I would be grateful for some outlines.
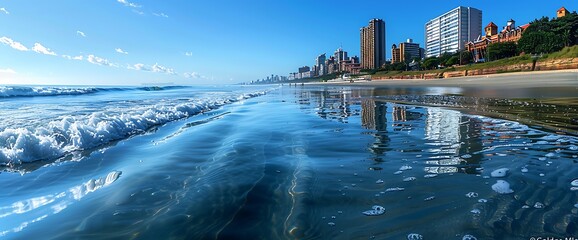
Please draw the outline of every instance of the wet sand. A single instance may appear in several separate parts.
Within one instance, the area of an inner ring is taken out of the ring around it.
[[[578,69],[572,69],[570,70],[542,71],[534,72],[505,73],[479,76],[460,77],[444,79],[429,79],[425,80],[419,79],[415,80],[401,79],[384,80],[360,81],[352,83],[344,81],[343,82],[335,81],[320,84],[360,86],[379,87],[386,87],[390,86],[395,87],[455,87],[510,88],[528,88],[551,87],[570,87],[578,92]]]
[[[353,82],[335,81],[319,84],[320,86],[337,87],[357,87],[371,89],[379,99],[401,103],[449,107],[470,113],[506,119],[544,128],[552,131],[569,133],[574,135],[578,134],[578,118],[576,118],[578,111],[578,69],[566,70],[510,73],[443,79],[415,80],[381,80]]]

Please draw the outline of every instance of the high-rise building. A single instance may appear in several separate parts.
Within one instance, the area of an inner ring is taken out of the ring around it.
[[[400,48],[398,48],[396,44],[393,44],[392,47],[392,57],[391,61],[392,63],[401,62],[401,59]]]
[[[407,39],[406,42],[400,43],[399,45],[399,49],[394,43],[392,46],[392,60],[391,58],[392,63],[401,62],[410,62],[415,58],[421,58],[420,47],[418,43],[413,43],[413,39]]]
[[[334,52],[334,56],[336,60],[338,63],[342,61],[348,60],[348,56],[346,51],[345,51],[340,47]]]
[[[386,43],[385,24],[382,19],[372,19],[367,26],[360,29],[360,45],[361,59],[361,67],[365,69],[375,69],[381,67],[385,62],[386,57],[386,53],[385,49]]]
[[[326,54],[324,53],[320,55],[316,58],[316,62],[315,64],[316,68],[315,73],[316,75],[321,76],[327,73],[325,72],[326,68],[325,64],[326,58]]]
[[[429,21],[425,25],[425,41],[426,57],[438,56],[446,52],[452,53],[464,48],[466,43],[474,40],[481,35],[482,23],[482,14],[481,10],[469,7],[459,6]]]
[[[420,47],[419,52],[420,59],[424,59],[425,57],[425,49],[422,47]]]
[[[410,62],[415,58],[420,58],[420,47],[418,43],[413,43],[413,39],[407,39],[406,42],[400,43],[399,47],[400,49],[400,60],[404,62]]]
[[[355,56],[353,56],[352,58],[351,56],[352,63],[360,63],[359,57]]]

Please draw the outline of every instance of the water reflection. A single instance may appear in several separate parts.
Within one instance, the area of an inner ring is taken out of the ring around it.
[[[336,96],[335,99],[344,99],[350,114],[337,111],[329,105],[315,105],[316,109],[308,113],[330,121],[349,122],[340,136],[345,141],[358,141],[362,144],[355,145],[366,158],[375,161],[358,161],[354,156],[338,163],[340,167],[325,164],[324,170],[332,175],[329,180],[318,184],[324,187],[331,186],[336,177],[339,187],[337,193],[319,192],[321,199],[342,202],[342,206],[356,206],[354,211],[366,209],[373,204],[382,204],[387,210],[387,219],[374,218],[355,225],[361,216],[359,212],[352,213],[342,222],[327,218],[322,224],[330,224],[327,233],[332,234],[336,228],[348,221],[348,226],[340,231],[351,235],[340,235],[335,238],[348,239],[366,237],[359,232],[372,232],[368,238],[387,239],[401,239],[411,232],[416,232],[434,239],[447,239],[456,236],[474,235],[479,239],[521,239],[533,235],[543,234],[557,236],[575,235],[578,218],[575,204],[578,199],[569,182],[578,176],[574,166],[578,161],[578,138],[545,131],[517,122],[482,116],[470,112],[510,114],[517,112],[517,117],[535,110],[545,115],[532,119],[542,121],[563,115],[560,109],[576,109],[575,105],[569,105],[564,102],[554,103],[552,99],[541,99],[542,103],[508,99],[495,99],[450,95],[432,96],[411,94],[420,92],[414,89],[397,89],[407,95],[386,95],[389,90],[371,89],[314,88],[315,96]],[[513,192],[502,194],[493,187],[497,180],[492,178],[491,171],[508,168],[508,174],[498,179],[507,183]],[[327,206],[328,211],[321,218],[334,214],[334,209]],[[384,231],[391,228],[404,229],[399,232]],[[420,216],[420,218],[410,218],[406,216]],[[304,92],[312,90],[303,87]]]
[[[392,152],[415,153],[415,156],[420,157],[426,152],[428,156],[424,160],[424,172],[431,174],[453,173],[460,172],[471,174],[480,174],[480,156],[470,156],[465,159],[461,156],[469,152],[482,150],[483,146],[480,133],[483,127],[483,123],[454,110],[432,107],[411,106],[382,100],[383,89],[356,88],[352,89],[336,89],[329,88],[321,90],[317,89],[309,91],[298,91],[297,95],[300,104],[312,105],[316,107],[315,114],[324,119],[336,120],[340,122],[346,122],[360,110],[360,124],[364,129],[371,130],[369,134],[373,135],[373,142],[369,144],[368,149],[372,155],[372,159],[377,162],[385,162],[388,158],[384,156]],[[411,137],[412,141],[398,137],[401,135]],[[411,93],[417,90],[408,89],[405,93]],[[403,91],[396,88],[396,92]],[[307,100],[302,98],[311,97]]]
[[[51,215],[59,213],[75,202],[80,200],[87,195],[101,188],[108,186],[117,180],[121,176],[121,171],[112,171],[103,177],[92,179],[78,185],[72,187],[67,191],[47,195],[28,199],[20,200],[6,206],[0,206],[0,222],[3,222],[0,226],[0,237],[13,233],[20,232],[31,224],[43,220]]]
[[[350,98],[350,93],[344,92],[336,92],[322,91],[320,92],[313,92],[313,96],[317,96],[318,98],[317,113],[320,117],[325,118],[335,119],[341,122],[346,122],[348,117],[352,115],[349,105],[348,99]]]
[[[389,147],[389,143],[391,140],[389,137],[387,129],[387,120],[386,116],[387,112],[387,104],[382,102],[377,102],[372,99],[364,99],[362,102],[362,118],[361,123],[364,128],[371,130],[376,130],[373,134],[375,138],[374,143],[370,145],[369,149],[372,153],[376,155],[375,158],[376,161],[380,161],[382,156],[387,152],[391,150]]]

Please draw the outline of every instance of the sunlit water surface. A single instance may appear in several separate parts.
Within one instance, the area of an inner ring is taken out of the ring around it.
[[[417,239],[526,239],[531,236],[576,236],[578,232],[578,193],[572,181],[578,178],[578,139],[574,136],[550,130],[542,125],[532,125],[480,115],[497,107],[482,98],[463,96],[456,97],[486,102],[484,111],[474,109],[465,101],[453,100],[458,89],[429,89],[442,93],[392,94],[380,89],[338,87],[283,86],[277,87],[183,88],[169,89],[137,89],[69,95],[0,98],[1,113],[0,144],[4,169],[0,176],[0,236],[9,239]]]

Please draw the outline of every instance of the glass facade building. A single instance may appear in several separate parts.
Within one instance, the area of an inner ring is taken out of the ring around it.
[[[466,43],[474,40],[481,35],[482,25],[482,14],[481,10],[469,7],[459,6],[429,21],[425,25],[425,43],[426,57],[435,57],[447,52],[454,53],[461,49],[464,49]]]

